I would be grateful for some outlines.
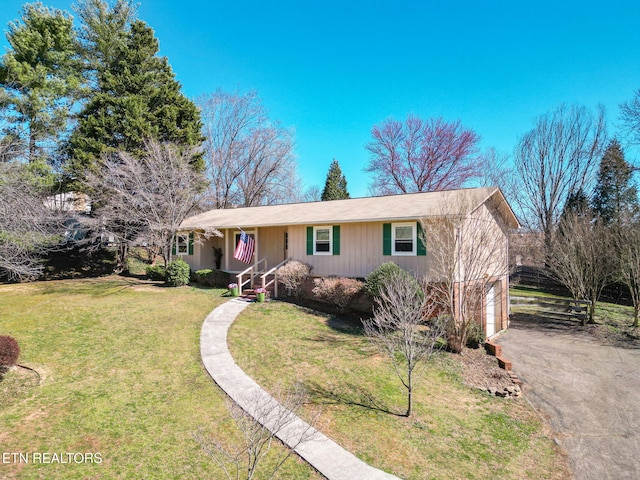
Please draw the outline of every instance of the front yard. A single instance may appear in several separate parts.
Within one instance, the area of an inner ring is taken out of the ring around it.
[[[362,335],[357,325],[285,303],[273,302],[266,304],[256,304],[245,310],[232,326],[229,335],[230,350],[237,362],[246,372],[267,389],[276,390],[300,382],[306,386],[313,399],[312,411],[319,403],[324,407],[319,426],[326,434],[370,464],[406,479],[484,478],[567,478],[565,459],[557,450],[548,430],[524,400],[500,399],[464,386],[461,376],[462,365],[453,357],[443,353],[434,365],[420,371],[415,393],[415,414],[410,418],[399,417],[388,412],[403,412],[405,395],[386,358],[379,356]]]
[[[167,478],[224,478],[224,474],[202,450],[193,437],[198,430],[231,443],[239,441],[239,432],[231,420],[224,402],[225,395],[217,388],[201,365],[199,346],[200,327],[207,314],[223,300],[220,290],[203,290],[190,287],[166,288],[152,283],[117,277],[97,279],[43,282],[0,286],[0,333],[17,338],[22,351],[18,363],[34,368],[41,376],[40,384],[34,372],[18,368],[3,375],[0,384],[0,454],[22,453],[30,463],[23,462],[16,456],[0,457],[0,478],[94,479]],[[317,473],[295,457],[285,465],[282,478],[318,478]],[[85,456],[66,457],[76,453],[100,454],[101,464]],[[35,463],[35,454],[48,454]],[[54,453],[66,463],[55,462]]]
[[[59,281],[0,286],[0,333],[15,336],[23,350],[18,363],[34,368],[40,376],[19,367],[3,374],[0,383],[0,443],[3,453],[27,455],[28,463],[10,456],[0,461],[0,478],[225,478],[222,472],[193,439],[198,432],[234,445],[240,433],[230,418],[222,394],[201,366],[199,347],[200,328],[206,315],[224,300],[222,291],[187,287],[168,289],[154,283],[119,277],[97,279]],[[288,387],[298,380],[308,388],[315,406],[323,405],[319,428],[364,460],[406,479],[445,478],[564,478],[567,468],[546,427],[524,402],[494,398],[463,385],[460,363],[443,354],[434,365],[419,372],[414,415],[408,419],[387,412],[403,411],[404,394],[386,360],[374,352],[355,324],[279,302],[251,305],[230,330],[230,347],[240,366],[269,390]],[[321,477],[295,455],[280,472],[279,478],[312,479]],[[52,455],[93,454],[93,460],[54,462]],[[49,454],[49,461],[33,462],[35,454]]]

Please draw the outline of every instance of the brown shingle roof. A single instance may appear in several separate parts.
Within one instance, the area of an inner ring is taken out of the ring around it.
[[[181,229],[238,228],[297,225],[314,225],[379,221],[399,221],[434,216],[467,213],[473,210],[491,198],[497,205],[507,224],[512,228],[517,228],[518,223],[500,190],[494,187],[466,189],[372,197],[339,200],[229,209],[214,209],[186,219],[181,225]]]

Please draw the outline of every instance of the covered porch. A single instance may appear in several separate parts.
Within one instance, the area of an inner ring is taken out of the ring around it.
[[[206,269],[221,270],[229,274],[231,279],[236,278],[241,290],[254,287],[274,285],[275,271],[288,257],[288,227],[284,226],[270,227],[249,227],[245,228],[241,227],[218,229],[222,235],[196,240],[190,255],[184,255],[184,259],[190,266],[193,271]],[[246,233],[253,238],[255,243],[253,256],[250,263],[245,263],[233,257],[242,231]]]

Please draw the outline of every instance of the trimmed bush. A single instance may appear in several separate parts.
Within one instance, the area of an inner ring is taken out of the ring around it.
[[[387,262],[382,264],[367,277],[364,287],[366,291],[371,297],[376,298],[380,296],[380,291],[390,280],[395,275],[406,275],[411,277],[414,281],[416,289],[420,292],[420,296],[424,298],[424,292],[419,283],[412,274],[404,270],[393,262]]]
[[[0,366],[9,367],[15,365],[18,359],[20,353],[20,349],[17,341],[13,337],[9,336],[0,336]]]
[[[311,271],[311,267],[308,265],[298,261],[293,260],[280,267],[277,271],[278,280],[284,285],[288,292],[298,298],[300,297],[302,285],[308,277]]]
[[[169,263],[169,264],[166,270],[166,274],[165,283],[170,286],[176,287],[181,286],[188,284],[190,277],[190,267],[184,260],[178,259]]]
[[[313,289],[313,294],[320,299],[336,305],[340,311],[344,311],[347,306],[352,303],[364,288],[364,283],[358,280],[350,278],[336,278],[330,277],[328,278],[318,278],[314,280],[315,287]]]
[[[158,281],[160,280],[165,281],[165,270],[164,266],[160,265],[150,265],[146,267],[146,275],[150,280],[154,280]]]
[[[202,285],[213,287],[221,288],[225,288],[230,281],[230,274],[221,270],[203,269],[195,272],[193,280],[198,283]]]
[[[212,269],[201,269],[203,270],[199,270],[195,271],[196,281],[200,282],[206,279],[213,271]]]

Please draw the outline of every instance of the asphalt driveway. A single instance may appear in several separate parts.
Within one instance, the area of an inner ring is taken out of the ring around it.
[[[502,345],[504,356],[513,362],[513,370],[523,381],[525,395],[536,408],[549,419],[559,444],[566,450],[576,479],[611,480],[640,478],[640,350],[637,345],[611,346],[595,340],[587,333],[577,333],[574,328],[529,315],[514,314],[510,329],[496,342]]]

